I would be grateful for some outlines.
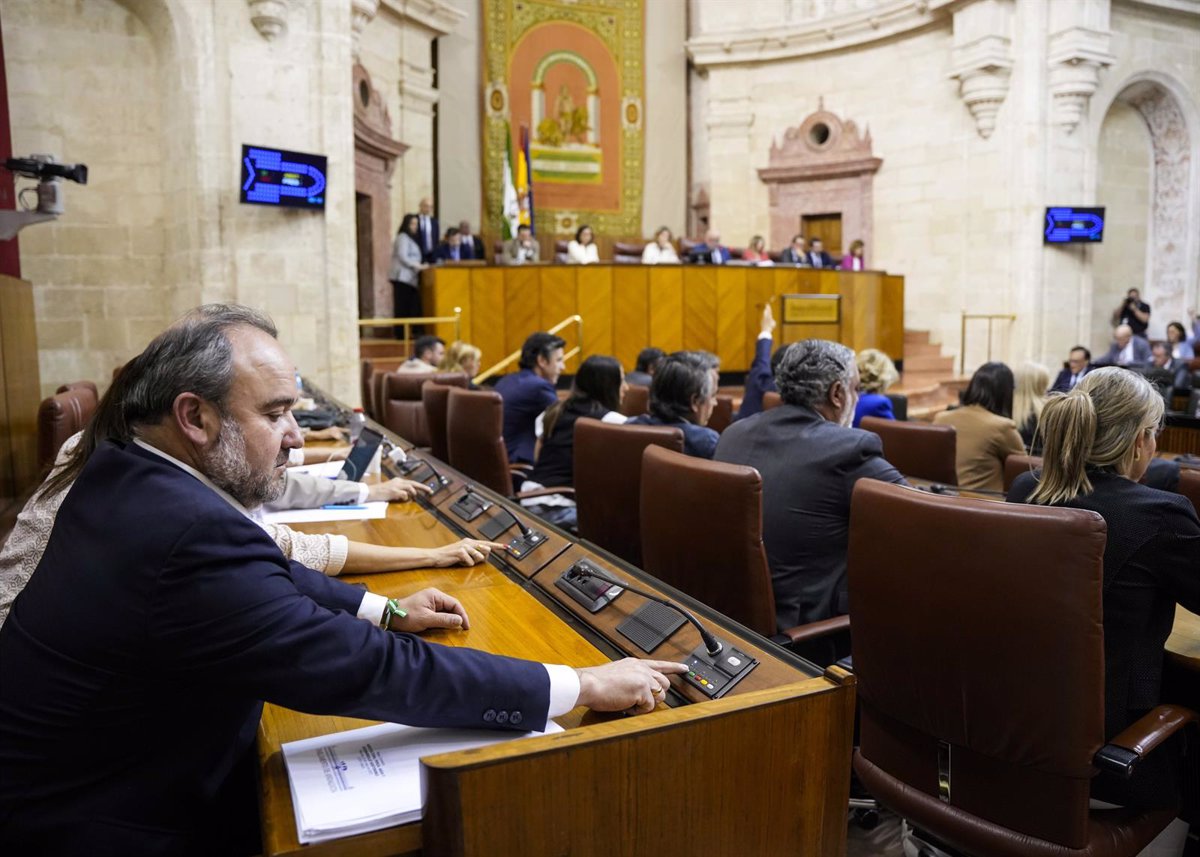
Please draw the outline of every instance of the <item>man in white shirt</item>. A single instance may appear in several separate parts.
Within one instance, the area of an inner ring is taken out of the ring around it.
[[[1123,324],[1117,326],[1114,330],[1114,340],[1109,350],[1103,357],[1096,361],[1096,365],[1113,365],[1125,367],[1145,367],[1151,363],[1151,353],[1148,341],[1140,336],[1135,336],[1129,325]]]
[[[433,215],[433,208],[431,200],[427,197],[421,199],[418,206],[418,224],[417,241],[422,253],[422,261],[427,264],[432,263],[440,239],[439,222],[437,217]]]

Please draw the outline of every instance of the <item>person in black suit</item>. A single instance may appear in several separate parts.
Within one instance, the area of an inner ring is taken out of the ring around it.
[[[440,232],[439,220],[433,213],[432,201],[427,197],[421,199],[418,206],[417,221],[417,240],[422,252],[422,261],[427,264],[434,262],[434,254],[438,244]]]
[[[665,690],[667,674],[687,667],[629,660],[581,671],[425,643],[410,631],[467,626],[467,617],[457,600],[432,588],[398,600],[374,595],[287,560],[248,511],[278,493],[289,450],[303,445],[291,409],[296,397],[294,363],[281,348],[269,320],[243,307],[205,307],[172,327],[125,367],[99,407],[66,477],[74,478],[40,562],[0,631],[0,854],[168,855],[237,853],[225,834],[245,828],[220,807],[233,777],[252,747],[264,699],[303,711],[426,725],[542,730],[548,718],[582,704],[609,710],[648,710]],[[253,800],[235,805],[252,812]]]
[[[809,250],[807,256],[809,265],[814,268],[829,268],[834,267],[833,259],[823,248],[823,243],[821,239],[814,237],[809,242]]]
[[[461,236],[458,229],[454,227],[449,227],[446,232],[444,239],[437,247],[434,254],[435,262],[459,261],[465,258],[462,254],[461,243]]]
[[[469,221],[463,220],[457,225],[460,238],[460,258],[466,260],[482,260],[486,259],[483,245],[478,236],[472,234]]]
[[[1172,631],[1177,603],[1192,611],[1200,611],[1200,522],[1188,498],[1139,484],[1156,455],[1156,438],[1164,416],[1164,400],[1144,377],[1113,366],[1092,371],[1067,395],[1050,398],[1042,411],[1041,428],[1045,441],[1043,472],[1022,474],[1009,489],[1008,501],[1086,509],[1099,513],[1108,525],[1103,574],[1103,628],[1105,659],[1105,735],[1109,740],[1160,702],[1165,642]],[[1175,806],[1179,798],[1182,746],[1163,747],[1139,761],[1131,778],[1122,780],[1103,773],[1092,782],[1093,797],[1120,805],[1153,808]]]
[[[825,340],[805,340],[789,346],[776,369],[776,381],[783,405],[736,422],[723,431],[714,460],[756,467],[763,478],[763,535],[775,593],[777,627],[784,629],[848,612],[846,566],[851,496],[855,482],[863,477],[904,484],[903,476],[883,458],[879,436],[850,427],[857,401],[858,369],[851,349]]]
[[[788,264],[808,267],[809,261],[806,246],[806,240],[802,234],[796,234],[793,237],[790,245],[781,252],[780,259],[780,264]]]
[[[1127,291],[1127,296],[1112,314],[1112,326],[1129,325],[1134,336],[1145,337],[1151,312],[1151,306],[1140,299],[1140,291],[1136,288],[1132,288]]]
[[[1064,369],[1059,372],[1049,392],[1067,392],[1075,386],[1090,371],[1091,351],[1084,346],[1078,345],[1069,352],[1069,358],[1064,365]]]

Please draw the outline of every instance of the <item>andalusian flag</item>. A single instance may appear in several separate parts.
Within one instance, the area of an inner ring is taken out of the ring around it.
[[[517,154],[516,191],[518,198],[520,225],[527,225],[533,230],[534,217],[532,184],[530,180],[529,159],[529,129],[522,125],[520,147]]]
[[[506,153],[503,170],[503,192],[501,218],[503,239],[507,241],[515,238],[520,221],[520,206],[516,187],[514,183],[513,155],[511,141],[511,129],[506,125]]]

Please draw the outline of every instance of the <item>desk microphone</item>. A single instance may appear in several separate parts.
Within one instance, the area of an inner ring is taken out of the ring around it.
[[[532,534],[531,529],[510,511],[509,513],[524,538],[529,538]]]
[[[383,437],[382,442],[382,446],[385,456],[394,466],[398,467],[406,461],[408,457],[406,452],[392,442],[387,437]]]
[[[444,485],[448,484],[449,480],[440,474],[429,459],[424,459],[424,462],[439,485]]]
[[[720,654],[723,649],[722,643],[709,633],[689,611],[678,605],[666,599],[613,578],[588,564],[581,564],[576,569],[576,575],[584,580],[594,577],[608,584],[622,588],[671,608],[685,617],[698,630],[710,658]]]

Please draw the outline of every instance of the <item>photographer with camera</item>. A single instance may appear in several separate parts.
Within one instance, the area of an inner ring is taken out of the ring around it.
[[[1134,336],[1145,338],[1151,311],[1150,305],[1140,300],[1140,291],[1136,288],[1130,288],[1123,302],[1113,313],[1112,320],[1114,327],[1122,325],[1129,325]]]

